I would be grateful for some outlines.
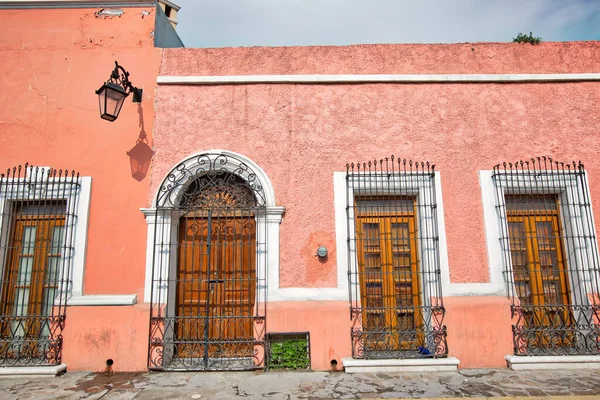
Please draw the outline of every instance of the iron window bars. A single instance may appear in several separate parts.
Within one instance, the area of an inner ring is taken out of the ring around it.
[[[51,170],[25,165],[7,170],[0,178],[0,270],[0,367],[8,366],[55,365],[61,364],[62,332],[65,323],[67,295],[70,289],[76,213],[80,184],[79,174],[65,170]]]
[[[538,157],[530,160],[499,164],[494,167],[492,177],[495,187],[495,196],[500,232],[500,242],[503,255],[504,274],[514,323],[512,327],[515,355],[578,355],[599,353],[599,292],[600,279],[597,243],[585,170],[581,162],[566,163],[555,161],[548,157]]]
[[[204,154],[177,166],[160,187],[155,206],[150,332],[148,360],[149,369],[170,370],[235,370],[264,368],[266,305],[266,206],[264,189],[256,174],[248,165],[232,156],[220,154]]]
[[[443,323],[445,312],[442,299],[434,164],[398,159],[393,157],[361,163],[347,164],[346,182],[347,186],[346,209],[347,213],[348,273],[350,293],[350,308],[353,325],[351,332],[352,342],[352,354],[354,358],[403,358],[444,357],[448,355],[446,327]]]

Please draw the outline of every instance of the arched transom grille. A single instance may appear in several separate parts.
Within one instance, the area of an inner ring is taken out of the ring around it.
[[[198,208],[196,209],[207,208],[231,209],[238,208],[251,208],[257,206],[256,198],[250,186],[239,177],[231,173],[225,172],[212,172],[201,176],[194,180],[185,190],[180,200],[180,205],[183,209]]]

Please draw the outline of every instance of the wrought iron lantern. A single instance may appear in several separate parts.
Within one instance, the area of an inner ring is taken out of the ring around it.
[[[143,90],[133,86],[129,80],[129,73],[115,61],[115,67],[111,74],[109,80],[104,83],[101,88],[95,92],[99,96],[100,118],[113,122],[117,119],[125,99],[132,93],[134,103],[141,103]]]

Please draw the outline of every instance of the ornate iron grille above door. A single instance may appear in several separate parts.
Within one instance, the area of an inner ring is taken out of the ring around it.
[[[447,356],[446,328],[443,324],[444,310],[441,290],[434,166],[392,157],[381,160],[347,165],[347,203],[349,275],[352,328],[352,353],[354,358],[414,358]]]
[[[66,301],[69,288],[77,204],[80,185],[79,175],[73,172],[35,168],[26,165],[9,170],[0,176],[0,262],[2,266],[0,285],[0,366],[57,365],[61,363],[62,338],[66,314]]]
[[[175,168],[159,190],[156,206],[149,351],[149,368],[169,370],[231,370],[263,368],[266,302],[266,209],[263,188],[256,175],[247,165],[231,156],[219,154],[205,154]]]
[[[513,330],[514,351],[515,355],[560,355],[599,354],[600,276],[597,242],[584,166],[581,162],[569,164],[554,161],[550,158],[544,157],[494,166],[492,177],[495,185],[496,202],[500,231],[500,242],[503,254],[504,273],[514,321]]]

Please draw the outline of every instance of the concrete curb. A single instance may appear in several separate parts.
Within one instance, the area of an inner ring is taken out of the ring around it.
[[[570,395],[568,396],[513,396],[491,397],[469,397],[470,400],[595,400],[600,399],[600,396],[592,395]],[[434,398],[417,398],[420,400],[464,400],[466,397],[436,397]],[[386,400],[404,400],[404,398],[389,398]],[[369,398],[363,400],[381,400],[381,398]]]

